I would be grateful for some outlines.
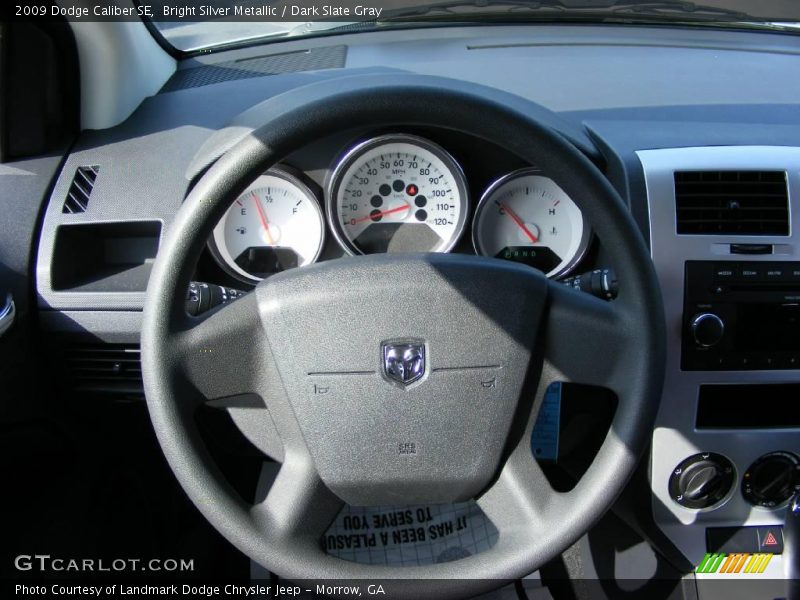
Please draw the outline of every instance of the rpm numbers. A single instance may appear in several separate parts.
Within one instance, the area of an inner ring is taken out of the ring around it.
[[[487,189],[477,207],[473,225],[473,239],[476,250],[479,254],[523,263],[538,269],[551,277],[563,276],[574,267],[586,251],[591,235],[590,229],[585,225],[582,213],[575,203],[553,180],[538,173],[532,169],[524,169],[510,174],[498,180]]]
[[[210,246],[219,263],[232,275],[249,282],[255,282],[280,271],[309,264],[316,261],[322,249],[324,240],[324,221],[316,195],[298,177],[286,170],[276,168],[259,177],[235,201],[214,229]]]
[[[447,252],[455,245],[464,230],[468,211],[467,188],[463,173],[453,158],[439,146],[416,136],[396,134],[372,139],[355,147],[342,158],[332,176],[328,204],[328,217],[335,236],[345,250],[351,254],[420,252]]]

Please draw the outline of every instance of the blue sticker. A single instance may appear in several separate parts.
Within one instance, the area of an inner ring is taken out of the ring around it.
[[[532,452],[537,459],[555,461],[558,457],[559,432],[560,422],[561,389],[562,385],[559,381],[550,385],[545,393],[532,434],[531,445]]]

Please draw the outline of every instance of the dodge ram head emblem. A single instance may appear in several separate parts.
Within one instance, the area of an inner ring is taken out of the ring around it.
[[[425,347],[423,343],[414,341],[392,341],[382,343],[383,364],[384,374],[391,381],[403,385],[408,385],[418,380],[425,374]]]

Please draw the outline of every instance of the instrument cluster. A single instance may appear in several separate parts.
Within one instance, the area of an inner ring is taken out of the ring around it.
[[[569,274],[587,251],[592,231],[575,202],[550,178],[533,168],[514,169],[491,182],[476,201],[470,198],[470,186],[460,163],[442,146],[426,138],[405,133],[394,133],[373,137],[352,145],[338,156],[322,190],[301,172],[284,166],[274,167],[254,181],[233,203],[213,231],[209,244],[212,255],[227,274],[251,284],[280,271],[314,263],[321,258],[328,234],[349,255],[414,252],[449,252],[470,237],[476,254],[524,263],[556,278]]]

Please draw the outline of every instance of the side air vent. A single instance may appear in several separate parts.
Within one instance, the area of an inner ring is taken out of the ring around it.
[[[781,236],[789,235],[789,214],[786,175],[784,171],[687,171],[674,173],[677,234],[733,235],[762,236],[770,235]]]
[[[64,203],[62,212],[71,214],[74,213],[82,213],[86,211],[95,182],[100,170],[100,166],[83,166],[77,168]]]
[[[205,65],[198,67],[177,70],[159,92],[164,93],[205,86],[228,81],[288,73],[341,68],[345,66],[347,51],[347,46],[339,45],[248,58]]]
[[[140,358],[140,350],[137,345],[117,344],[82,344],[67,346],[64,350],[64,363],[74,390],[78,392],[86,392],[123,395],[131,397],[143,397],[143,389]]]

